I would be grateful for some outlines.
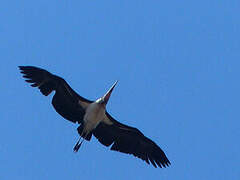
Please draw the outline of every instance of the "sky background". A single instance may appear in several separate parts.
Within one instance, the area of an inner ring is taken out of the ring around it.
[[[191,1],[187,0],[154,1],[128,0],[97,0],[43,0],[39,1],[21,0],[23,1],[11,0],[1,2],[0,13],[0,83],[1,91],[0,120],[0,180],[23,180],[62,179],[74,180],[83,179],[94,180],[92,179],[119,180],[123,179],[200,180],[208,179],[215,180],[240,180],[240,113],[239,109],[240,95],[239,79],[240,75],[240,0]],[[73,153],[73,147],[78,139],[77,126],[65,120],[55,112],[51,104],[51,96],[45,97],[36,89],[30,87],[22,78],[17,65],[34,65],[48,70],[64,78],[81,96],[94,100],[103,95],[116,79],[119,82],[112,95],[107,108],[111,115],[121,122],[138,128],[147,136],[152,139],[164,150],[172,165],[165,169],[157,169],[132,156],[114,152],[103,146],[94,138],[89,142],[85,142],[77,154]]]

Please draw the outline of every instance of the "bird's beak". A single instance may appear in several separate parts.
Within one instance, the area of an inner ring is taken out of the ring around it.
[[[106,104],[107,104],[108,101],[114,88],[118,82],[117,80],[108,91],[103,97],[105,105]]]

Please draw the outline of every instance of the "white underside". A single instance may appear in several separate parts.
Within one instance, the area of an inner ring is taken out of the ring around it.
[[[87,134],[97,127],[97,126],[101,121],[106,123],[107,124],[112,124],[112,123],[107,117],[105,114],[105,110],[104,106],[95,102],[93,103],[92,103],[87,107],[86,112],[84,118],[84,126],[83,133],[87,133]]]

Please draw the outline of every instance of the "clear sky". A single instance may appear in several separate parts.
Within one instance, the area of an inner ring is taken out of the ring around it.
[[[105,0],[42,0],[38,1],[26,0],[11,0],[1,2],[0,13],[0,89],[1,108],[0,145],[0,179],[4,180],[83,179],[91,180],[95,179],[116,180],[126,179],[197,180],[240,180],[240,145],[239,141],[240,133],[240,87],[239,83],[240,71],[240,0],[205,0],[201,1],[179,0],[162,1],[120,0],[109,1]],[[120,80],[112,95],[107,108],[111,115],[121,122],[138,128],[147,136],[155,141],[166,153],[172,164],[168,169],[157,169],[132,156],[111,151],[97,142],[95,138],[83,145],[77,154],[73,153],[73,147],[78,139],[77,126],[65,120],[55,112],[51,104],[51,96],[45,97],[36,89],[32,88],[24,82],[17,67],[19,65],[34,65],[48,70],[64,78],[80,95],[93,100],[103,95],[115,80]]]

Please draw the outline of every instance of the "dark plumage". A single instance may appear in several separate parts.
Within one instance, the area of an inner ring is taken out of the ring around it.
[[[31,87],[38,87],[43,95],[48,96],[53,90],[55,93],[52,100],[52,104],[57,112],[66,119],[74,123],[81,124],[78,128],[78,132],[80,136],[87,140],[91,139],[92,134],[98,139],[100,143],[106,146],[111,146],[111,150],[117,151],[133,155],[145,161],[149,164],[150,162],[155,167],[165,167],[170,165],[170,161],[168,159],[165,154],[157,144],[145,136],[137,129],[120,123],[113,118],[106,110],[103,117],[104,121],[100,119],[96,127],[84,133],[85,123],[87,123],[85,117],[86,111],[93,103],[102,108],[105,107],[109,97],[112,94],[108,92],[108,96],[104,103],[100,102],[106,95],[103,98],[96,101],[91,101],[84,98],[77,94],[67,83],[63,78],[57,76],[52,74],[45,70],[36,67],[30,66],[18,66],[25,79],[26,77],[26,82],[31,83]],[[114,87],[110,90],[112,91]]]

